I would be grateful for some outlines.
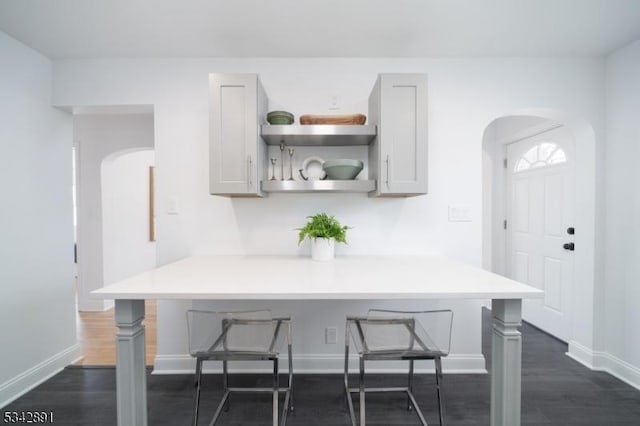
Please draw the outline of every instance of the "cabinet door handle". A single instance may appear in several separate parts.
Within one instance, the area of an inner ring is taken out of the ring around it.
[[[251,156],[248,156],[247,166],[248,168],[248,176],[249,186],[252,186],[252,161]]]
[[[387,155],[386,158],[386,184],[389,189],[389,178],[390,160],[389,155]]]

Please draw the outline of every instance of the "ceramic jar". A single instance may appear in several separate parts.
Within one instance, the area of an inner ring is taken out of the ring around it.
[[[312,259],[316,261],[330,261],[334,259],[335,255],[335,238],[311,238],[311,249]]]

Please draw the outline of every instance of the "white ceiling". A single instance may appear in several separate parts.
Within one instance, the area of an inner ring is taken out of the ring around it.
[[[52,58],[143,57],[443,57],[494,56],[589,56],[603,55],[640,38],[640,0],[259,0],[0,0],[0,29],[29,46]]]

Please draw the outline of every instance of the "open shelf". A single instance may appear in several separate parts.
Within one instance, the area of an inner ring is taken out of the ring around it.
[[[358,145],[369,145],[376,135],[377,129],[375,125],[275,125],[263,124],[261,127],[261,135],[264,141],[269,145],[278,145],[282,142],[290,146],[335,146]]]
[[[261,187],[264,192],[288,192],[293,193],[316,192],[338,193],[343,192],[370,192],[376,189],[376,180],[310,180],[306,181],[288,180],[262,180]]]

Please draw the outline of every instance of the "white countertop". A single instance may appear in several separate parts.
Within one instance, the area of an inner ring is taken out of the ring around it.
[[[340,257],[331,262],[317,262],[305,257],[287,256],[234,256],[202,255],[187,258],[107,286],[91,293],[98,299],[208,299],[231,300],[243,299],[300,300],[353,299],[410,299],[414,298],[455,299],[503,299],[542,298],[544,293],[538,289],[483,270],[472,266],[437,256],[356,256]]]

